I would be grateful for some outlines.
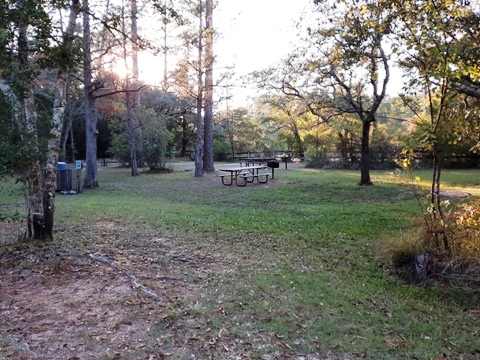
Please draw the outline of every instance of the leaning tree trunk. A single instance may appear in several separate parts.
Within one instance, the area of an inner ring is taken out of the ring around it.
[[[206,17],[205,42],[205,60],[206,70],[205,74],[204,123],[204,142],[203,165],[203,171],[207,173],[212,173],[215,171],[214,164],[213,141],[214,124],[213,121],[213,65],[214,61],[213,52],[213,26],[212,22],[213,6],[213,0],[206,0],[206,9],[205,13]]]
[[[370,174],[370,151],[369,147],[370,139],[370,128],[373,121],[365,120],[362,123],[362,129],[361,152],[361,156],[360,167],[361,177],[359,185],[372,185]]]
[[[51,128],[48,143],[47,161],[44,173],[44,196],[43,200],[44,218],[44,227],[41,235],[41,239],[53,239],[53,233],[55,202],[54,202],[56,187],[57,165],[58,159],[63,117],[65,111],[68,80],[71,65],[67,62],[61,64],[57,75],[55,87],[55,96]],[[72,0],[68,25],[64,34],[62,46],[66,49],[70,49],[75,38],[74,35],[76,19],[79,12],[79,7],[78,0]]]
[[[37,129],[37,114],[35,110],[35,101],[32,87],[33,82],[31,76],[28,71],[30,67],[29,60],[28,37],[27,33],[29,24],[29,19],[23,16],[18,20],[18,34],[17,38],[19,66],[21,70],[19,76],[23,91],[22,117],[24,122],[22,126],[31,145],[31,150],[35,155],[28,167],[26,175],[26,188],[27,232],[26,237],[29,239],[39,239],[43,237],[44,223],[43,200],[43,193],[41,181],[41,168],[40,161],[38,156],[39,152]],[[19,1],[18,8],[24,12],[26,4],[23,1]]]

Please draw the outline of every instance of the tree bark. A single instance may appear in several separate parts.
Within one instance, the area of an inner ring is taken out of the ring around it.
[[[205,87],[204,110],[204,142],[203,165],[203,171],[207,173],[212,173],[215,171],[214,164],[213,139],[213,131],[214,127],[213,116],[213,65],[214,61],[213,52],[213,25],[212,21],[213,17],[213,0],[206,0],[206,6],[205,15],[206,19],[205,40]]]
[[[125,95],[126,95],[127,117],[127,130],[129,141],[130,154],[131,176],[139,176],[138,170],[137,155],[136,150],[135,127],[134,129],[132,110],[133,106],[131,96],[131,94],[128,90]]]
[[[369,147],[370,139],[370,128],[373,121],[365,120],[362,123],[362,129],[361,152],[361,160],[360,165],[361,177],[359,185],[371,185],[373,184],[370,178],[370,151]]]
[[[71,65],[68,61],[59,64],[59,68],[56,80],[55,90],[55,99],[53,109],[52,124],[48,141],[48,152],[46,165],[44,175],[44,196],[43,200],[44,214],[44,226],[40,238],[43,239],[53,239],[53,233],[55,202],[54,201],[56,188],[57,166],[62,125],[66,102],[66,96],[68,81]],[[78,0],[72,0],[70,10],[69,22],[64,33],[62,46],[67,49],[71,48],[74,38],[75,26],[77,17],[80,9]]]
[[[139,76],[138,53],[138,36],[137,15],[138,11],[137,6],[137,0],[130,0],[131,8],[131,27],[132,49],[132,55],[131,53],[132,61],[132,66],[133,84],[134,88],[138,88],[139,82]],[[138,92],[131,93],[132,101],[133,101],[132,106],[134,109],[140,102],[140,97]]]
[[[88,8],[89,4],[88,0],[83,0],[83,7],[84,11],[83,18],[84,55],[83,61],[84,75],[85,109],[85,124],[86,158],[86,166],[83,188],[94,188],[98,187],[97,172],[97,114],[95,107],[94,87],[92,83],[92,70],[91,49],[90,16],[88,12]]]
[[[27,231],[26,237],[29,239],[40,239],[44,237],[43,233],[44,225],[43,192],[41,181],[41,166],[38,157],[34,157],[27,170],[26,177],[26,183]],[[20,74],[23,91],[22,107],[24,124],[24,128],[31,144],[33,153],[38,155],[39,151],[37,128],[37,114],[35,110],[35,104],[32,86],[34,81],[24,73]],[[21,16],[18,22],[18,36],[17,40],[19,65],[21,70],[27,72],[30,66],[27,34],[29,25],[28,18]],[[24,2],[20,0],[18,7],[22,12],[26,12]]]
[[[197,65],[197,86],[196,109],[196,141],[195,164],[195,177],[203,177],[203,160],[202,151],[204,147],[203,144],[203,118],[202,114],[203,100],[203,60],[202,62],[203,54],[203,23],[201,13],[199,19],[199,23],[198,44],[197,48],[198,52]],[[202,8],[202,0],[199,0],[199,12]]]
[[[139,175],[138,169],[135,133],[135,129],[133,115],[132,111],[135,105],[137,95],[130,92],[132,82],[130,78],[128,62],[128,55],[129,57],[126,27],[124,19],[123,24],[123,58],[126,71],[125,80],[125,87],[126,91],[125,93],[127,130],[129,142],[131,175],[135,176]],[[136,0],[131,0],[130,3],[131,7],[130,11],[131,17],[131,33],[132,39],[137,36],[136,21]],[[137,45],[132,42],[132,51],[130,55],[132,57],[133,67],[132,71],[133,79],[133,86],[137,86],[138,74],[138,59],[136,59],[136,55],[135,46]]]

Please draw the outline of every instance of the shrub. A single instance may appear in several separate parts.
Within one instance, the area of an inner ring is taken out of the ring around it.
[[[444,220],[433,220],[433,215],[427,211],[421,224],[412,230],[401,234],[397,237],[388,241],[384,244],[385,253],[389,256],[398,275],[403,279],[416,282],[418,278],[416,264],[418,257],[427,254],[428,260],[427,264],[429,277],[442,280],[480,283],[480,199],[470,202],[458,204],[445,213]],[[444,205],[446,208],[449,203],[445,201]]]
[[[447,228],[448,230],[449,242],[452,256],[462,262],[468,265],[480,266],[480,199],[472,202],[458,205],[448,218]]]
[[[152,124],[143,132],[142,143],[143,154],[147,165],[152,170],[165,168],[166,164],[166,156],[168,145],[173,141],[173,134],[169,131],[166,128],[161,122]]]

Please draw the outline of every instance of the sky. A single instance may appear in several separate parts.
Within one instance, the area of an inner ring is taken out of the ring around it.
[[[220,34],[218,42],[214,44],[214,51],[217,57],[216,68],[219,72],[225,66],[235,65],[235,73],[240,77],[256,70],[261,70],[277,63],[292,51],[297,35],[295,24],[311,0],[244,0],[240,1],[234,0],[219,0],[218,7],[214,9],[213,20],[213,25]],[[238,107],[247,104],[249,96],[255,96],[254,88],[249,87],[243,88],[233,87],[234,96],[231,102]]]
[[[220,0],[218,6],[214,11],[213,25],[222,36],[214,46],[220,63],[236,62],[237,70],[242,73],[261,69],[279,61],[283,57],[290,52],[297,33],[295,23],[300,17],[302,12],[311,0],[244,0],[240,1],[232,0]]]
[[[219,77],[220,73],[228,67],[235,66],[235,73],[237,77],[246,75],[255,70],[261,70],[277,63],[292,51],[297,33],[295,25],[305,8],[313,0],[219,0],[218,4],[213,13],[213,25],[220,38],[214,43],[214,53],[216,58],[214,76]],[[146,54],[140,61],[141,78],[146,82],[160,84],[163,77],[161,58]],[[229,104],[235,106],[247,106],[248,98],[256,94],[254,87],[237,86],[231,87],[230,95],[234,95]]]

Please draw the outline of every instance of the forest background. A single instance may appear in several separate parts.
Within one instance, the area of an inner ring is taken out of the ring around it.
[[[297,21],[298,40],[287,55],[272,67],[255,71],[239,81],[232,67],[215,68],[217,55],[215,45],[221,33],[214,28],[214,15],[217,4],[213,1],[137,1],[100,3],[74,0],[70,2],[46,2],[22,1],[2,3],[2,70],[1,74],[2,128],[2,180],[16,178],[25,185],[27,204],[27,238],[52,238],[57,162],[85,159],[84,189],[99,186],[97,173],[98,159],[113,158],[130,167],[133,177],[139,174],[138,168],[146,165],[152,170],[165,168],[167,156],[190,156],[195,162],[195,177],[215,172],[214,161],[234,158],[235,154],[248,151],[295,153],[313,167],[360,169],[360,185],[371,185],[370,169],[427,166],[433,169],[431,200],[433,223],[445,223],[440,198],[440,176],[442,167],[478,167],[479,125],[478,4],[464,1],[337,2],[314,0]],[[163,80],[156,87],[140,79],[141,57],[147,53],[155,54]],[[245,82],[256,84],[260,92],[251,105],[239,107],[231,99],[234,88],[245,86]],[[405,74],[402,88],[390,81],[397,70]],[[399,92],[391,98],[387,91],[393,87]],[[439,235],[436,226],[431,226],[435,238]]]

